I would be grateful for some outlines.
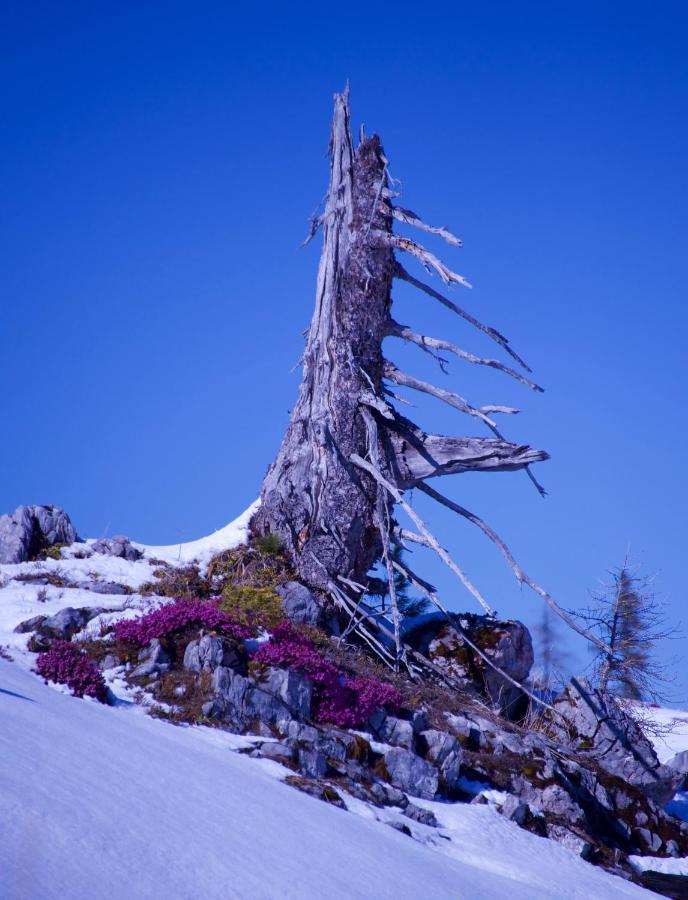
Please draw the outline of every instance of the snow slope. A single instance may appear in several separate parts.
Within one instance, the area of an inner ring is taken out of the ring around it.
[[[430,804],[445,826],[433,845],[425,845],[374,819],[333,808],[279,782],[284,770],[272,762],[256,761],[231,750],[247,741],[214,729],[175,727],[144,715],[140,708],[125,704],[112,708],[66,696],[15,665],[0,659],[0,896],[5,900],[101,900],[141,900],[158,897],[216,900],[289,900],[375,898],[454,900],[582,900],[652,896],[647,892],[584,863],[565,848],[525,832],[487,807]]]
[[[214,729],[178,727],[151,718],[131,701],[132,693],[115,669],[105,675],[119,702],[114,708],[70,697],[64,688],[43,684],[32,672],[36,657],[26,651],[27,636],[12,631],[20,621],[38,614],[51,615],[67,605],[108,607],[104,620],[127,615],[157,599],[143,597],[135,590],[151,578],[158,559],[181,565],[195,560],[204,566],[212,554],[245,541],[253,506],[231,524],[202,540],[169,547],[138,545],[145,557],[135,562],[94,554],[83,560],[73,554],[89,550],[89,542],[66,549],[66,559],[0,566],[0,644],[14,661],[0,661],[0,900],[142,900],[154,897],[257,900],[339,898],[466,900],[590,900],[655,896],[589,865],[560,845],[527,833],[489,807],[415,801],[433,810],[441,826],[438,830],[413,822],[394,809],[378,810],[347,796],[348,812],[328,806],[280,782],[290,772],[273,762],[251,759],[235,751],[251,745],[251,740]],[[125,598],[88,590],[97,581],[117,582],[136,591]],[[38,585],[15,580],[19,575],[59,573],[67,586]],[[412,838],[389,826],[395,821],[411,829]]]

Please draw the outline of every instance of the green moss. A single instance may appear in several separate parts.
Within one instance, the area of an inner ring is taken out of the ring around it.
[[[45,548],[41,555],[44,558],[48,558],[56,560],[61,560],[62,558],[61,550],[65,545],[61,543],[55,543]]]
[[[249,626],[258,626],[270,630],[280,623],[284,618],[281,599],[273,587],[256,587],[226,583],[223,589],[220,607],[236,621]]]
[[[266,555],[275,555],[281,553],[282,549],[282,542],[280,537],[275,534],[267,534],[254,538],[253,543],[258,551]]]
[[[480,649],[485,650],[492,649],[498,645],[504,635],[500,629],[494,627],[477,629],[470,637]]]

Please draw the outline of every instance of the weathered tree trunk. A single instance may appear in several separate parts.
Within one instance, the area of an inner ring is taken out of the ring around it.
[[[414,213],[393,205],[385,155],[378,135],[363,137],[355,151],[351,135],[348,91],[336,96],[332,127],[330,184],[324,213],[312,222],[311,238],[322,225],[324,237],[317,282],[316,303],[303,358],[303,380],[283,443],[264,480],[260,507],[251,524],[255,533],[279,535],[301,579],[322,594],[330,596],[350,617],[350,625],[370,641],[381,623],[371,623],[360,603],[370,568],[378,561],[385,562],[391,584],[397,563],[389,552],[390,538],[417,541],[433,549],[489,614],[489,605],[404,499],[402,493],[416,486],[481,529],[499,548],[519,581],[528,585],[576,630],[585,633],[517,564],[503,541],[481,519],[426,485],[428,478],[467,471],[510,471],[523,468],[542,493],[528,466],[547,458],[546,452],[504,440],[494,416],[518,412],[503,406],[474,407],[460,395],[405,374],[382,355],[383,338],[392,337],[412,342],[444,363],[437,351],[446,351],[470,363],[498,369],[535,391],[542,390],[522,373],[497,360],[474,355],[445,340],[423,336],[394,321],[391,314],[393,280],[402,279],[438,301],[491,338],[523,369],[530,371],[502,334],[477,320],[438,291],[413,277],[400,265],[395,252],[409,253],[448,284],[470,284],[422,246],[393,232],[394,220],[440,236],[453,246],[462,243],[445,229],[427,226]],[[494,437],[452,437],[428,434],[394,409],[389,382],[432,395],[487,427]],[[396,503],[415,522],[419,534],[401,530],[391,516]],[[394,592],[390,592],[397,660],[402,652]],[[440,606],[435,590],[409,570],[404,571]]]
[[[385,160],[378,136],[363,140],[355,152],[352,147],[347,94],[336,96],[331,143],[331,173],[327,204],[322,219],[324,241],[317,281],[316,304],[303,358],[303,381],[282,446],[263,483],[261,507],[253,522],[257,531],[279,533],[302,578],[310,585],[326,590],[328,582],[340,574],[360,581],[381,553],[380,537],[374,522],[377,491],[375,481],[348,461],[353,453],[366,453],[366,425],[360,414],[361,398],[367,394],[382,396],[382,343],[389,314],[394,263],[392,248],[374,244],[369,235],[374,231],[391,232],[392,213],[377,201],[386,182]]]

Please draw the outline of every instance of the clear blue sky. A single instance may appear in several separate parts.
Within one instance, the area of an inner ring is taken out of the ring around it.
[[[353,120],[381,133],[406,205],[463,236],[464,250],[447,249],[444,257],[476,285],[456,298],[510,337],[548,391],[537,397],[502,376],[453,363],[450,378],[434,373],[421,353],[390,346],[389,356],[420,375],[432,375],[477,402],[515,403],[524,413],[504,423],[508,434],[549,450],[553,460],[537,468],[550,493],[543,502],[522,474],[445,478],[443,489],[492,521],[532,573],[567,607],[579,606],[606,568],[620,562],[627,545],[669,598],[675,619],[685,616],[686,497],[685,350],[686,344],[687,16],[684,3],[350,4],[339,21],[328,6],[147,3],[7,3],[0,10],[2,109],[0,237],[1,387],[0,512],[26,502],[63,504],[84,536],[120,533],[154,544],[198,537],[226,523],[252,501],[281,438],[298,385],[297,361],[312,308],[319,242],[297,251],[327,180],[326,148],[332,94],[351,79]],[[503,614],[537,619],[540,601],[520,592],[490,547],[442,512],[426,511],[432,525]],[[399,290],[396,318],[481,353],[493,348],[428,298]],[[420,403],[416,414],[429,428],[475,434],[473,423],[433,403]],[[419,561],[454,608],[472,608],[450,578],[432,562]],[[688,676],[681,676],[678,694],[688,698]],[[671,647],[685,659],[688,640]]]

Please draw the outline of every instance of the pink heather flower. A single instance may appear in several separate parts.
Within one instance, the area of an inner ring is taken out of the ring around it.
[[[253,657],[263,664],[299,670],[313,681],[313,716],[315,721],[326,722],[342,727],[353,727],[365,723],[374,711],[384,705],[397,706],[401,700],[400,695],[394,687],[378,680],[359,677],[348,677],[341,673],[333,663],[324,658],[309,638],[296,630],[288,623],[283,623],[273,630],[271,641],[261,645]]]
[[[238,640],[244,639],[251,636],[252,630],[235,622],[213,601],[205,601],[189,599],[180,599],[173,603],[164,605],[133,620],[123,620],[116,623],[114,629],[116,639],[141,646],[145,646],[154,638],[161,638],[191,625],[221,632]]]
[[[108,694],[106,684],[102,674],[94,663],[78,646],[67,641],[54,642],[49,651],[39,654],[36,669],[37,673],[47,680],[67,685],[75,696],[81,697],[86,696],[92,697],[103,703],[108,703]]]

